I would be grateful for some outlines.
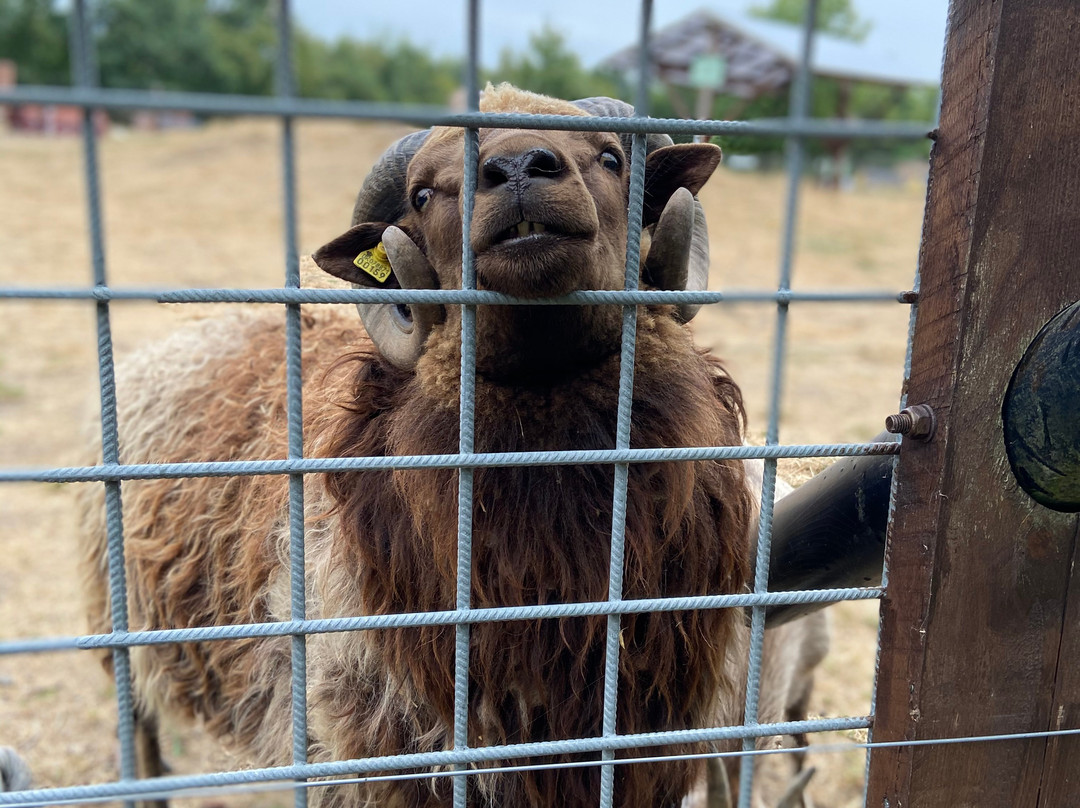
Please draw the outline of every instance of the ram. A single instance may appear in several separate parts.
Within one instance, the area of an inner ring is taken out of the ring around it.
[[[530,299],[623,287],[629,177],[629,142],[612,133],[482,129],[471,239],[479,288]],[[152,629],[289,619],[288,486],[279,476],[125,482],[124,513],[131,626]],[[303,321],[304,438],[306,456],[367,457],[457,453],[459,441],[460,307],[361,305],[364,328],[339,314],[306,312]],[[118,374],[122,460],[126,463],[286,457],[284,326],[279,316],[240,315],[202,323],[131,358]],[[305,478],[308,616],[328,617],[454,609],[458,516],[456,471],[430,469],[342,471]],[[476,316],[475,448],[478,453],[615,448],[622,321],[621,306],[521,305],[479,306]],[[606,600],[615,476],[610,464],[482,468],[475,470],[471,605],[475,608]],[[326,634],[308,637],[310,756],[315,761],[449,749],[454,719],[454,627],[424,626]],[[377,163],[359,193],[351,229],[314,253],[319,268],[354,284],[387,288],[460,289],[462,277],[463,132],[438,128],[401,139]],[[626,508],[624,597],[641,598],[739,593],[746,587],[756,497],[740,461],[643,462],[630,465]],[[598,736],[601,732],[606,617],[589,616],[477,624],[471,630],[468,743],[478,746]],[[131,649],[138,745],[145,775],[160,773],[154,724],[164,714],[188,716],[262,766],[290,761],[290,640],[272,638],[146,646]],[[624,615],[619,658],[617,732],[636,733],[738,723],[742,715],[746,628],[741,610],[718,609]],[[639,307],[630,438],[633,447],[724,446],[742,442],[743,414],[739,389],[716,359],[695,347],[686,324],[693,307],[657,306]],[[664,289],[704,288],[709,263],[704,217],[694,196],[721,160],[719,148],[649,135],[645,171],[643,286]],[[472,775],[470,803],[515,806],[589,806],[600,794],[598,766]],[[677,806],[703,775],[700,761],[616,766],[617,806]],[[448,803],[449,777],[314,789],[312,799],[327,805],[429,806]],[[92,631],[110,630],[103,506],[93,496],[85,502],[86,564]],[[627,115],[631,108],[606,98],[564,103],[502,85],[483,94],[484,112]],[[784,714],[793,706],[785,696],[762,700]],[[659,753],[703,752],[706,745],[682,744]]]

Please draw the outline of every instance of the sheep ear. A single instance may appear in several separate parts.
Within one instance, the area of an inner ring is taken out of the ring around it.
[[[400,288],[400,284],[394,273],[388,270],[380,271],[380,260],[368,255],[371,261],[365,260],[364,253],[375,249],[380,242],[388,223],[366,222],[355,226],[314,252],[312,258],[321,269],[336,277],[359,286],[378,288]]]
[[[659,148],[650,153],[646,162],[646,169],[643,223],[647,226],[657,222],[674,192],[681,187],[695,195],[711,176],[719,164],[722,156],[720,148],[709,143],[687,143]]]
[[[652,239],[643,272],[644,281],[660,289],[700,291],[707,289],[709,272],[708,232],[704,212],[695,195],[714,172],[721,159],[721,149],[710,144],[680,144],[660,148],[650,153],[646,163],[646,171],[643,225],[652,229]],[[675,312],[678,321],[689,322],[701,307],[697,304],[684,303],[677,306]]]
[[[356,226],[318,250],[312,257],[320,268],[357,286],[391,289],[439,289],[437,275],[424,254],[405,231],[395,226],[381,223],[365,223]],[[358,303],[357,308],[367,331],[376,347],[391,364],[403,369],[412,369],[421,355],[427,338],[433,327],[444,319],[445,311],[441,304],[424,304]]]

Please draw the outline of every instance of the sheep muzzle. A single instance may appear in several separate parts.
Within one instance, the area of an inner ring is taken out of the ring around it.
[[[545,216],[500,209],[491,212],[490,221],[484,225],[474,242],[478,284],[480,288],[525,297],[551,297],[586,288],[610,288],[611,284],[603,282],[597,261],[603,251],[598,243],[596,223],[567,221],[562,217]]]
[[[623,199],[620,177],[590,177],[588,160],[582,167],[580,156],[560,147],[558,140],[545,133],[506,130],[483,140],[470,243],[477,257],[477,276],[480,287],[525,297],[554,296],[585,288],[608,288],[611,274],[602,264],[616,265],[620,255],[606,256],[600,230],[612,229],[624,233],[618,218]],[[606,180],[607,188],[598,188],[598,179]]]

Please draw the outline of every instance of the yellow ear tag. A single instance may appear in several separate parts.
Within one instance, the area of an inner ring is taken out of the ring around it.
[[[383,243],[379,242],[375,248],[363,251],[353,260],[353,264],[380,283],[385,283],[391,274],[391,265],[388,259]]]

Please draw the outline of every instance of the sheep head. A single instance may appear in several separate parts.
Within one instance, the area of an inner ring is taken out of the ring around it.
[[[623,288],[627,225],[630,137],[603,132],[572,132],[481,128],[476,194],[470,234],[478,288],[526,298],[553,297],[580,290],[611,290]],[[359,286],[378,288],[460,288],[462,275],[463,133],[459,128],[439,128],[407,136],[391,146],[366,180],[358,198],[351,229],[313,254],[322,269]],[[609,306],[486,306],[477,311],[478,372],[498,381],[566,374],[617,352],[621,327],[619,307]],[[708,144],[674,144],[665,136],[648,136],[643,224],[649,231],[642,275],[643,285],[666,289],[705,288],[708,260],[704,217],[694,196],[720,163],[720,149]],[[433,330],[460,328],[459,309],[429,304],[403,306],[361,305],[361,315],[376,346],[393,365],[414,366]],[[569,103],[502,86],[485,91],[481,111],[571,115],[630,115],[630,106],[607,98]],[[674,314],[684,320],[693,315],[694,307],[677,307]]]

